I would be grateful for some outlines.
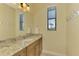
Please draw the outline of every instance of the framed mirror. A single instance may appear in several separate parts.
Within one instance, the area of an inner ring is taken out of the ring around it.
[[[20,31],[24,31],[24,13],[20,13],[19,16],[19,27]]]

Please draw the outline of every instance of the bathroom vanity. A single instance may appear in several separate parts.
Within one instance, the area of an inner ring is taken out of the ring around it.
[[[36,35],[31,35],[30,37],[30,34],[27,38],[27,36],[19,37],[15,39],[16,38],[8,40],[7,40],[0,42],[0,56],[40,56],[40,55],[42,51],[42,36],[39,34],[34,34]]]
[[[40,56],[42,49],[42,38],[39,38],[39,39],[30,44],[21,50],[14,54],[14,56]]]

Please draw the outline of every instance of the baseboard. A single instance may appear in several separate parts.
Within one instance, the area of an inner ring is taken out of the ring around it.
[[[43,57],[44,56],[67,56],[64,54],[62,54],[50,51],[44,50],[42,52]]]

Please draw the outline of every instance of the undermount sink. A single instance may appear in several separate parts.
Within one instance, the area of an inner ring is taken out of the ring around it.
[[[4,48],[11,47],[11,45],[13,45],[17,43],[19,44],[23,44],[23,45],[33,40],[34,39],[27,38],[25,38],[30,36],[31,35],[26,35],[28,36],[14,38],[9,40],[1,41],[0,42],[0,48]],[[5,44],[4,45],[4,43],[5,43]]]

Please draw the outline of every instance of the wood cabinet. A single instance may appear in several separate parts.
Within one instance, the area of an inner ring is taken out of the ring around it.
[[[41,49],[40,44],[40,39],[34,42],[30,45],[27,47],[27,56],[39,56],[40,54],[40,47]]]
[[[37,40],[25,48],[13,55],[16,56],[40,56],[42,49],[42,38],[41,38]]]
[[[35,48],[35,56],[39,56],[40,54],[40,45],[36,45]]]
[[[16,56],[26,56],[26,52],[27,54],[26,49],[25,47],[24,49],[23,49],[15,54],[13,55]]]

